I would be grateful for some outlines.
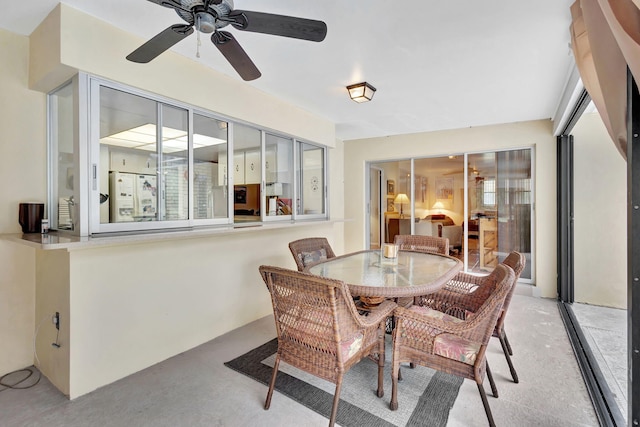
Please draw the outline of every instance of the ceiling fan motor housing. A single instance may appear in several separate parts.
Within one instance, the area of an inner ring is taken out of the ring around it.
[[[211,33],[220,28],[227,26],[228,22],[216,19],[216,17],[227,17],[233,9],[233,0],[223,0],[218,4],[210,3],[208,9],[205,9],[205,2],[202,0],[181,0],[180,3],[186,9],[191,10],[191,13],[179,9],[175,9],[177,13],[182,19],[191,24],[195,25],[196,29],[203,33]]]

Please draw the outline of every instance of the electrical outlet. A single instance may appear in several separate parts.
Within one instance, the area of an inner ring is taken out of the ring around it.
[[[58,331],[60,328],[60,316],[59,312],[56,312],[52,318],[52,321]]]

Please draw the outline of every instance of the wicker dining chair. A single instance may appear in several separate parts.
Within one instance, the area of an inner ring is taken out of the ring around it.
[[[394,243],[399,246],[399,250],[408,250],[422,252],[434,253],[448,255],[449,253],[449,243],[448,239],[434,236],[414,235],[396,235],[394,239]]]
[[[310,238],[305,238],[290,242],[289,247],[297,266],[298,271],[302,271],[307,267],[309,267],[319,262],[336,256],[329,243],[325,237],[312,237]]]
[[[377,396],[383,397],[383,372],[385,353],[385,321],[392,313],[397,304],[387,300],[371,310],[367,316],[360,316],[345,284],[341,281],[320,277],[304,272],[269,266],[260,266],[259,271],[271,294],[278,341],[278,348],[264,408],[269,409],[280,361],[283,361],[301,370],[336,384],[329,426],[335,423],[343,377],[346,372],[363,358],[369,357],[376,361],[378,366]]]
[[[449,255],[449,243],[448,239],[439,237],[422,235],[396,235],[394,239],[394,244],[398,245],[399,250],[404,250]],[[399,306],[408,307],[414,304],[414,298],[404,298],[396,300]]]
[[[428,307],[414,306],[408,309],[397,307],[394,312],[396,324],[393,334],[392,369],[392,393],[390,408],[395,411],[398,407],[398,375],[401,362],[410,362],[464,378],[470,379],[476,382],[490,426],[495,425],[483,385],[485,373],[489,378],[490,372],[486,359],[486,350],[504,301],[514,284],[515,276],[512,268],[499,264],[491,277],[492,291],[477,311],[469,315],[463,320]]]
[[[493,283],[491,279],[492,274],[480,276],[463,273],[459,273],[440,291],[414,299],[414,304],[429,307],[459,318],[464,319],[470,313],[476,312],[491,291],[491,286],[487,286],[487,283]],[[506,298],[492,335],[498,338],[507,361],[510,372],[514,382],[518,383],[519,379],[511,358],[513,352],[505,331],[505,318],[516,286],[514,285]],[[517,282],[526,264],[526,257],[519,252],[513,251],[500,263],[511,268],[515,275],[515,282]]]

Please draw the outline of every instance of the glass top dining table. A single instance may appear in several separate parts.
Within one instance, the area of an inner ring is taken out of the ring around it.
[[[381,255],[381,250],[368,250],[348,254],[325,260],[304,270],[312,274],[343,281],[348,287],[352,295],[375,297],[395,298],[425,295],[439,290],[463,268],[463,263],[458,259],[443,255],[428,253],[408,251],[399,251],[396,260],[390,260]]]

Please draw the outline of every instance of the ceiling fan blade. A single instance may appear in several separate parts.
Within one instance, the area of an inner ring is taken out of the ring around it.
[[[217,31],[212,34],[211,39],[213,43],[242,78],[246,81],[254,80],[260,77],[261,73],[231,33],[224,31]]]
[[[232,25],[239,30],[275,35],[318,42],[322,41],[326,37],[327,27],[325,23],[321,21],[295,17],[243,10],[234,10],[229,15]]]
[[[147,63],[154,59],[162,53],[186,37],[194,32],[194,30],[191,25],[178,24],[170,27],[158,34],[134,51],[127,56],[126,59],[133,62],[142,63]]]
[[[149,1],[164,7],[184,10],[188,12],[190,12],[190,10],[185,8],[182,5],[179,0],[147,0]]]

